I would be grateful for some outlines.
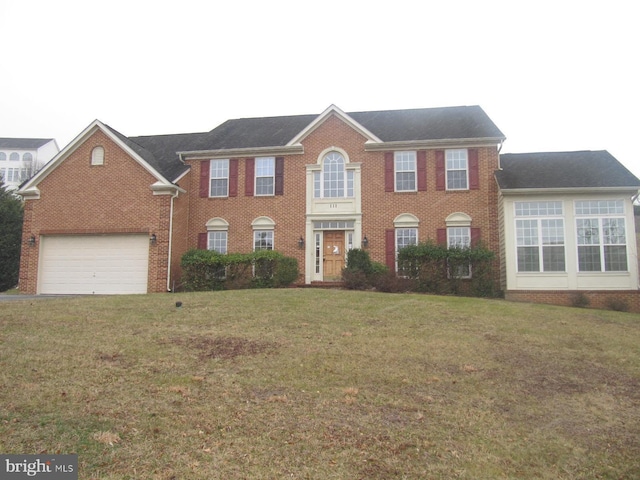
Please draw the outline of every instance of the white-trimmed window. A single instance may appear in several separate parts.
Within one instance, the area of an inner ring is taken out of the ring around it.
[[[395,231],[396,255],[396,270],[400,276],[405,276],[406,274],[404,270],[398,267],[398,253],[405,247],[413,245],[417,245],[418,232],[417,228],[410,227],[408,228],[396,228]]]
[[[345,187],[345,164],[343,156],[337,152],[330,152],[325,157],[323,161],[323,170],[322,174],[323,178],[323,198],[335,198],[344,197]]]
[[[25,162],[29,162],[33,161],[33,155],[29,152],[27,152],[23,154],[23,161]]]
[[[9,160],[12,161],[19,161],[20,159],[20,155],[16,152],[12,152],[9,157]]]
[[[274,195],[275,183],[275,157],[258,157],[255,161],[255,196],[267,196]]]
[[[269,217],[263,216],[254,219],[252,223],[253,233],[253,251],[264,250],[274,250],[274,234],[275,222]]]
[[[624,204],[622,200],[599,200],[597,201],[576,201],[575,206],[578,252],[578,271],[583,272],[628,271],[626,231],[624,213]]]
[[[517,272],[565,272],[565,240],[563,210],[563,204],[559,201],[540,201],[538,202],[515,202],[516,230],[517,258]]]
[[[254,230],[254,251],[265,250],[273,250],[274,240],[274,230]]]
[[[323,157],[321,171],[314,172],[314,198],[352,198],[354,195],[354,170],[346,170],[346,164],[344,156],[340,153],[336,151],[331,151]]]
[[[7,168],[5,173],[4,178],[7,183],[19,183],[21,180],[21,169],[19,168]]]
[[[448,248],[460,248],[462,249],[471,247],[471,231],[470,227],[465,226],[463,227],[447,227],[447,240]]]
[[[455,227],[447,227],[447,245],[449,249],[457,248],[462,249],[471,248],[471,228],[468,226],[457,226]],[[471,278],[471,269],[469,264],[455,266],[454,270],[450,269],[449,275],[461,278]]]
[[[394,153],[395,186],[395,191],[399,192],[404,191],[416,191],[416,179],[417,175],[416,170],[416,151],[399,151]]]
[[[228,245],[227,243],[228,233],[227,231],[209,231],[208,234],[208,250],[213,250],[221,254],[226,254]]]
[[[464,190],[468,189],[468,151],[465,149],[447,149],[445,153],[446,183],[447,190]]]
[[[207,250],[213,250],[221,254],[226,254],[228,250],[228,232],[229,224],[222,218],[217,217],[211,219],[206,223],[207,233]]]
[[[396,228],[396,252],[399,252],[403,248],[407,246],[413,245],[417,245],[417,239],[418,237],[417,228]]]
[[[419,220],[415,215],[408,213],[400,214],[394,219],[395,235],[395,247],[396,269],[399,275],[403,275],[398,266],[398,254],[401,249],[413,245],[417,245],[418,241],[418,234]]]
[[[6,161],[7,159],[6,153],[2,152],[0,152],[0,161]]]
[[[104,149],[102,146],[97,146],[92,149],[91,156],[91,165],[103,165],[104,163],[104,158],[105,154]]]
[[[456,212],[449,215],[445,220],[447,226],[446,231],[446,242],[447,248],[451,249],[455,248],[462,249],[470,248],[472,240],[472,231],[471,226],[472,218],[464,212]],[[468,263],[463,265],[456,265],[454,273],[451,270],[451,265],[449,265],[449,275],[459,278],[471,278],[471,267]],[[438,235],[440,243],[440,231]]]
[[[210,161],[210,197],[227,197],[229,192],[229,159],[216,159]]]

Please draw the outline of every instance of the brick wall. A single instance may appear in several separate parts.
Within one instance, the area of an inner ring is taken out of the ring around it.
[[[190,210],[187,243],[189,247],[196,247],[198,234],[206,232],[205,222],[214,217],[221,217],[229,223],[228,246],[230,252],[249,252],[253,249],[251,221],[260,216],[268,216],[275,221],[275,249],[298,260],[301,272],[304,272],[304,253],[297,245],[298,238],[305,233],[306,165],[317,163],[320,153],[330,147],[338,147],[347,152],[350,162],[362,163],[362,209],[363,234],[369,238],[369,251],[373,261],[385,262],[385,229],[393,228],[394,218],[403,213],[410,213],[420,218],[419,241],[436,238],[436,229],[446,227],[445,219],[450,213],[463,212],[472,217],[472,227],[480,227],[483,242],[497,254],[499,245],[497,197],[497,188],[493,174],[498,165],[498,155],[495,147],[479,147],[480,189],[465,191],[435,191],[435,149],[427,150],[427,190],[423,192],[399,193],[385,192],[384,152],[365,151],[366,138],[335,116],[330,116],[303,140],[304,154],[285,156],[284,195],[271,197],[245,197],[244,192],[246,158],[239,158],[238,196],[227,198],[199,198],[200,161],[187,160],[192,167],[190,176],[180,183],[187,190]]]
[[[155,233],[157,237],[156,246],[150,246],[149,259],[148,290],[152,292],[166,291],[170,196],[154,196],[149,186],[157,180],[107,136],[99,130],[93,134],[37,184],[41,194],[38,200],[26,200],[23,230],[24,245],[22,251],[20,278],[20,290],[26,293],[36,293],[39,248],[25,245],[31,234],[39,239],[40,235],[63,234],[78,234]],[[91,153],[94,146],[102,146],[105,151],[104,166],[90,166]]]
[[[436,240],[436,229],[446,227],[445,218],[452,213],[463,212],[472,217],[472,226],[481,228],[483,241],[497,253],[498,249],[497,214],[497,187],[493,175],[498,163],[498,154],[495,148],[479,148],[480,182],[480,189],[463,191],[437,191],[435,184],[435,149],[426,150],[427,166],[427,190],[422,192],[385,192],[385,171],[384,152],[366,152],[364,143],[366,139],[348,127],[336,117],[331,117],[303,142],[308,163],[315,163],[320,152],[331,146],[340,147],[348,153],[351,161],[362,163],[362,188],[363,234],[368,236],[369,244],[369,252],[373,260],[384,263],[385,256],[384,245],[385,229],[393,228],[393,219],[403,213],[410,213],[418,217],[420,224],[418,234],[419,242],[429,239]]]
[[[538,303],[566,306],[585,306],[590,308],[611,309],[640,313],[640,291],[570,291],[529,291],[523,290],[517,291],[514,290],[506,292],[505,299],[510,301]],[[586,299],[587,305],[580,304]]]

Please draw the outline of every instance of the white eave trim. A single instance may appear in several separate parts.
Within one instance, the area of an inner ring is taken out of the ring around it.
[[[245,157],[268,156],[281,156],[303,154],[304,152],[302,145],[293,145],[289,146],[284,146],[239,148],[192,151],[177,152],[181,161],[190,160],[225,159],[230,158]]]
[[[483,147],[490,146],[497,146],[505,139],[496,137],[488,137],[486,138],[472,138],[450,139],[421,140],[405,141],[398,141],[375,143],[369,142],[365,143],[365,151],[379,151],[402,150],[432,149],[437,148]]]
[[[85,141],[98,130],[102,131],[107,136],[161,183],[171,183],[146,161],[127,145],[104,124],[98,120],[95,120],[77,136],[61,151],[52,159],[33,177],[27,181],[23,187],[16,193],[21,195],[33,188],[67,158]]]
[[[500,188],[499,191],[504,195],[534,195],[557,194],[588,194],[627,193],[631,195],[638,193],[638,187],[584,187],[562,188],[532,188],[504,189]]]
[[[352,118],[346,113],[336,106],[332,104],[304,129],[286,144],[290,146],[299,144],[307,136],[322,124],[328,118],[332,115],[335,115],[340,118],[355,130],[367,138],[367,142],[380,143],[381,141],[378,137]]]
[[[180,193],[186,193],[186,191],[180,187],[174,184],[168,184],[160,181],[151,185],[151,190],[153,191],[153,195],[174,195]]]
[[[36,186],[27,189],[23,188],[22,188],[14,192],[17,195],[22,196],[24,200],[36,200],[40,198],[40,191]]]

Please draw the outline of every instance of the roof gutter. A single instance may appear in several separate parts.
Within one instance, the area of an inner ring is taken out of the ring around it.
[[[422,148],[426,149],[441,148],[452,148],[494,145],[500,144],[504,141],[505,137],[484,137],[482,138],[441,139],[429,140],[417,140],[399,141],[383,142],[379,143],[369,142],[365,142],[365,151],[384,151],[404,149],[418,149]]]
[[[204,150],[177,152],[181,160],[191,160],[220,159],[234,157],[258,156],[260,155],[269,156],[303,154],[305,150],[301,144],[295,144],[297,145],[285,146],[253,147],[247,148],[216,149],[210,150]]]
[[[637,197],[638,191],[638,187],[628,186],[621,186],[619,187],[575,187],[553,188],[545,188],[541,187],[535,188],[516,188],[508,189],[500,188],[500,192],[506,195],[524,195],[531,194],[535,195],[542,194],[571,194],[582,193],[586,194],[595,193],[623,193],[625,192],[631,194],[635,192]]]

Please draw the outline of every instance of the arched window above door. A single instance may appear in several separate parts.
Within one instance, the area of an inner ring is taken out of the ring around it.
[[[344,155],[339,151],[333,149],[328,151],[322,156],[321,165],[321,170],[314,173],[314,198],[350,198],[354,196],[354,170],[346,168],[347,161]]]

